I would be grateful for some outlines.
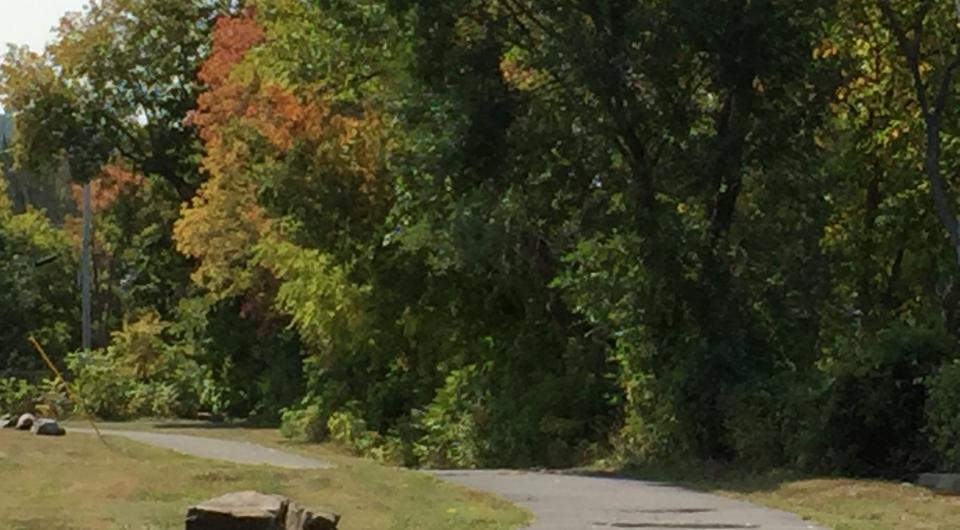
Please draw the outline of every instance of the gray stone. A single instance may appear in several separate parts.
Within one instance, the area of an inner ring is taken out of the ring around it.
[[[32,414],[26,413],[19,417],[16,425],[16,429],[21,430],[30,430],[37,418]]]
[[[920,475],[917,481],[918,485],[943,493],[960,493],[960,474],[950,474],[926,473]]]
[[[17,423],[17,418],[9,414],[4,414],[6,415],[0,416],[0,429],[15,428]]]
[[[58,422],[52,419],[42,419],[35,420],[31,429],[31,432],[37,435],[52,436],[61,436],[66,434],[65,430],[58,424]]]
[[[288,504],[284,530],[336,530],[338,524],[341,518],[339,514],[327,511],[315,511],[304,508],[294,501],[290,501]]]
[[[186,517],[186,530],[335,530],[340,518],[337,514],[307,510],[285,497],[278,495],[269,495],[251,491],[243,491],[224,495],[189,508]]]

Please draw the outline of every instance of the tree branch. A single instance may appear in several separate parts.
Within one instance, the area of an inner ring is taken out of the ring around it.
[[[890,3],[889,0],[878,0],[878,5],[882,13],[895,37],[905,59],[913,80],[917,99],[924,114],[928,114],[930,109],[927,94],[927,87],[919,70],[919,51],[923,19],[931,1],[927,0],[917,9],[913,30],[913,40],[909,39]]]

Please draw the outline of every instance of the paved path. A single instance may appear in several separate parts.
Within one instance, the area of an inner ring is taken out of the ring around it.
[[[658,483],[621,479],[507,471],[437,471],[436,476],[475,489],[495,493],[532,511],[537,519],[528,530],[593,530],[632,528],[664,530],[673,529],[693,529],[824,530],[791,514],[763,508],[750,504]]]
[[[537,518],[528,530],[596,530],[626,528],[637,528],[655,530],[714,530],[735,529],[780,530],[823,530],[791,514],[763,508],[750,504],[659,483],[620,479],[510,471],[433,471],[434,476],[474,489],[494,493],[531,510]],[[250,443],[175,434],[119,430],[101,430],[106,435],[117,436],[195,456],[244,464],[265,465],[296,469],[323,469],[332,467],[328,463]],[[92,434],[92,429],[70,428],[70,432]]]
[[[180,453],[205,458],[254,465],[269,465],[282,468],[295,469],[327,469],[333,466],[323,461],[285,452],[251,443],[184,435],[120,430],[100,430],[104,435],[124,437],[142,443],[173,450]],[[94,434],[93,429],[71,428],[70,433]]]

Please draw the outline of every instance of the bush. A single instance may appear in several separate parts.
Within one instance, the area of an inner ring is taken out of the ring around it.
[[[68,416],[74,409],[74,404],[65,386],[64,382],[58,379],[44,379],[38,386],[39,399],[34,408],[34,411],[43,416],[57,418]]]
[[[360,456],[373,458],[381,462],[395,464],[414,464],[407,446],[398,436],[384,436],[368,427],[367,423],[356,410],[356,405],[328,414],[319,398],[305,398],[299,407],[284,410],[282,414],[281,433],[285,437],[315,442],[332,441]]]
[[[349,410],[334,412],[328,420],[327,425],[330,439],[348,448],[358,455],[367,456],[376,456],[385,444],[384,438],[378,433],[369,429],[364,419],[356,412]]]
[[[194,415],[200,409],[217,403],[204,403],[203,398],[216,398],[218,394],[211,386],[209,373],[181,351],[175,344],[170,344],[163,335],[167,327],[155,314],[151,313],[113,334],[113,341],[106,349],[72,353],[67,356],[67,364],[74,377],[75,388],[86,412],[98,417],[117,420],[141,417],[186,417]]]
[[[907,476],[931,464],[933,456],[928,437],[925,433],[927,404],[927,379],[936,372],[944,360],[952,357],[953,341],[949,334],[935,329],[898,325],[882,331],[872,344],[828,369],[829,382],[818,414],[825,418],[818,431],[819,441],[809,449],[821,456],[817,460],[824,470],[867,475],[897,477]],[[937,402],[944,399],[942,391]]]
[[[470,365],[461,369],[452,371],[447,377],[444,385],[438,392],[432,403],[423,411],[416,415],[417,425],[424,433],[415,445],[413,451],[419,461],[426,466],[441,468],[447,467],[468,468],[476,467],[485,461],[487,446],[481,431],[487,415],[486,405],[490,398],[484,381],[485,369],[476,365]]]
[[[955,361],[942,367],[935,375],[928,379],[929,399],[927,405],[927,426],[930,437],[938,457],[941,470],[947,472],[960,472],[960,412],[960,362]]]
[[[283,409],[281,415],[281,434],[288,438],[314,442],[326,441],[329,432],[327,425],[330,416],[326,409],[317,398],[307,396],[297,407]]]
[[[8,413],[17,414],[34,410],[36,403],[40,401],[40,389],[24,380],[16,378],[0,378],[0,413]]]
[[[95,350],[87,352],[75,352],[68,355],[66,360],[70,372],[74,375],[73,384],[80,401],[79,405],[86,414],[109,420],[127,419],[130,415],[129,397],[135,392],[136,380],[124,370],[120,370],[106,350]]]
[[[140,378],[130,371],[108,349],[82,353],[68,354],[67,363],[74,376],[74,387],[86,413],[108,420],[123,420],[141,417],[191,417],[201,408],[204,382],[203,371],[190,365],[191,361],[183,361],[188,367],[175,367],[162,377],[158,376],[148,379]]]
[[[19,414],[29,412],[40,414],[49,417],[61,417],[66,415],[72,410],[73,406],[60,380],[46,379],[37,384],[33,384],[25,380],[16,378],[0,378],[0,413],[6,413]]]
[[[721,405],[725,413],[724,425],[729,445],[734,453],[734,458],[758,467],[771,467],[782,463],[785,436],[782,429],[783,394],[788,393],[785,385],[772,384],[767,387],[757,384],[732,389],[723,396]]]

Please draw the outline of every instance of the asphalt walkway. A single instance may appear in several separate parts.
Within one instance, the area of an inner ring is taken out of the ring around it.
[[[440,479],[478,490],[496,494],[532,511],[537,519],[527,530],[595,530],[625,528],[659,530],[720,530],[733,529],[784,530],[826,530],[801,520],[795,515],[717,496],[693,491],[661,483],[623,479],[512,471],[483,470],[479,471],[432,471]],[[251,443],[176,434],[118,430],[102,430],[105,435],[116,436],[194,456],[243,464],[264,465],[295,469],[324,469],[332,467],[329,463]],[[94,434],[92,429],[71,428],[70,433]]]
[[[252,443],[185,435],[121,430],[101,430],[102,435],[124,437],[138,442],[172,450],[184,454],[204,458],[253,465],[266,465],[290,469],[327,469],[333,467],[330,463],[307,457],[281,451]],[[71,428],[69,433],[95,434],[93,429]]]
[[[444,479],[473,489],[495,493],[532,511],[537,517],[528,530],[595,530],[625,528],[662,530],[679,529],[721,530],[726,529],[793,530],[825,530],[802,520],[795,515],[713,495],[696,492],[666,484],[626,479],[590,477],[560,474],[484,470],[480,471],[439,471],[434,474]]]

